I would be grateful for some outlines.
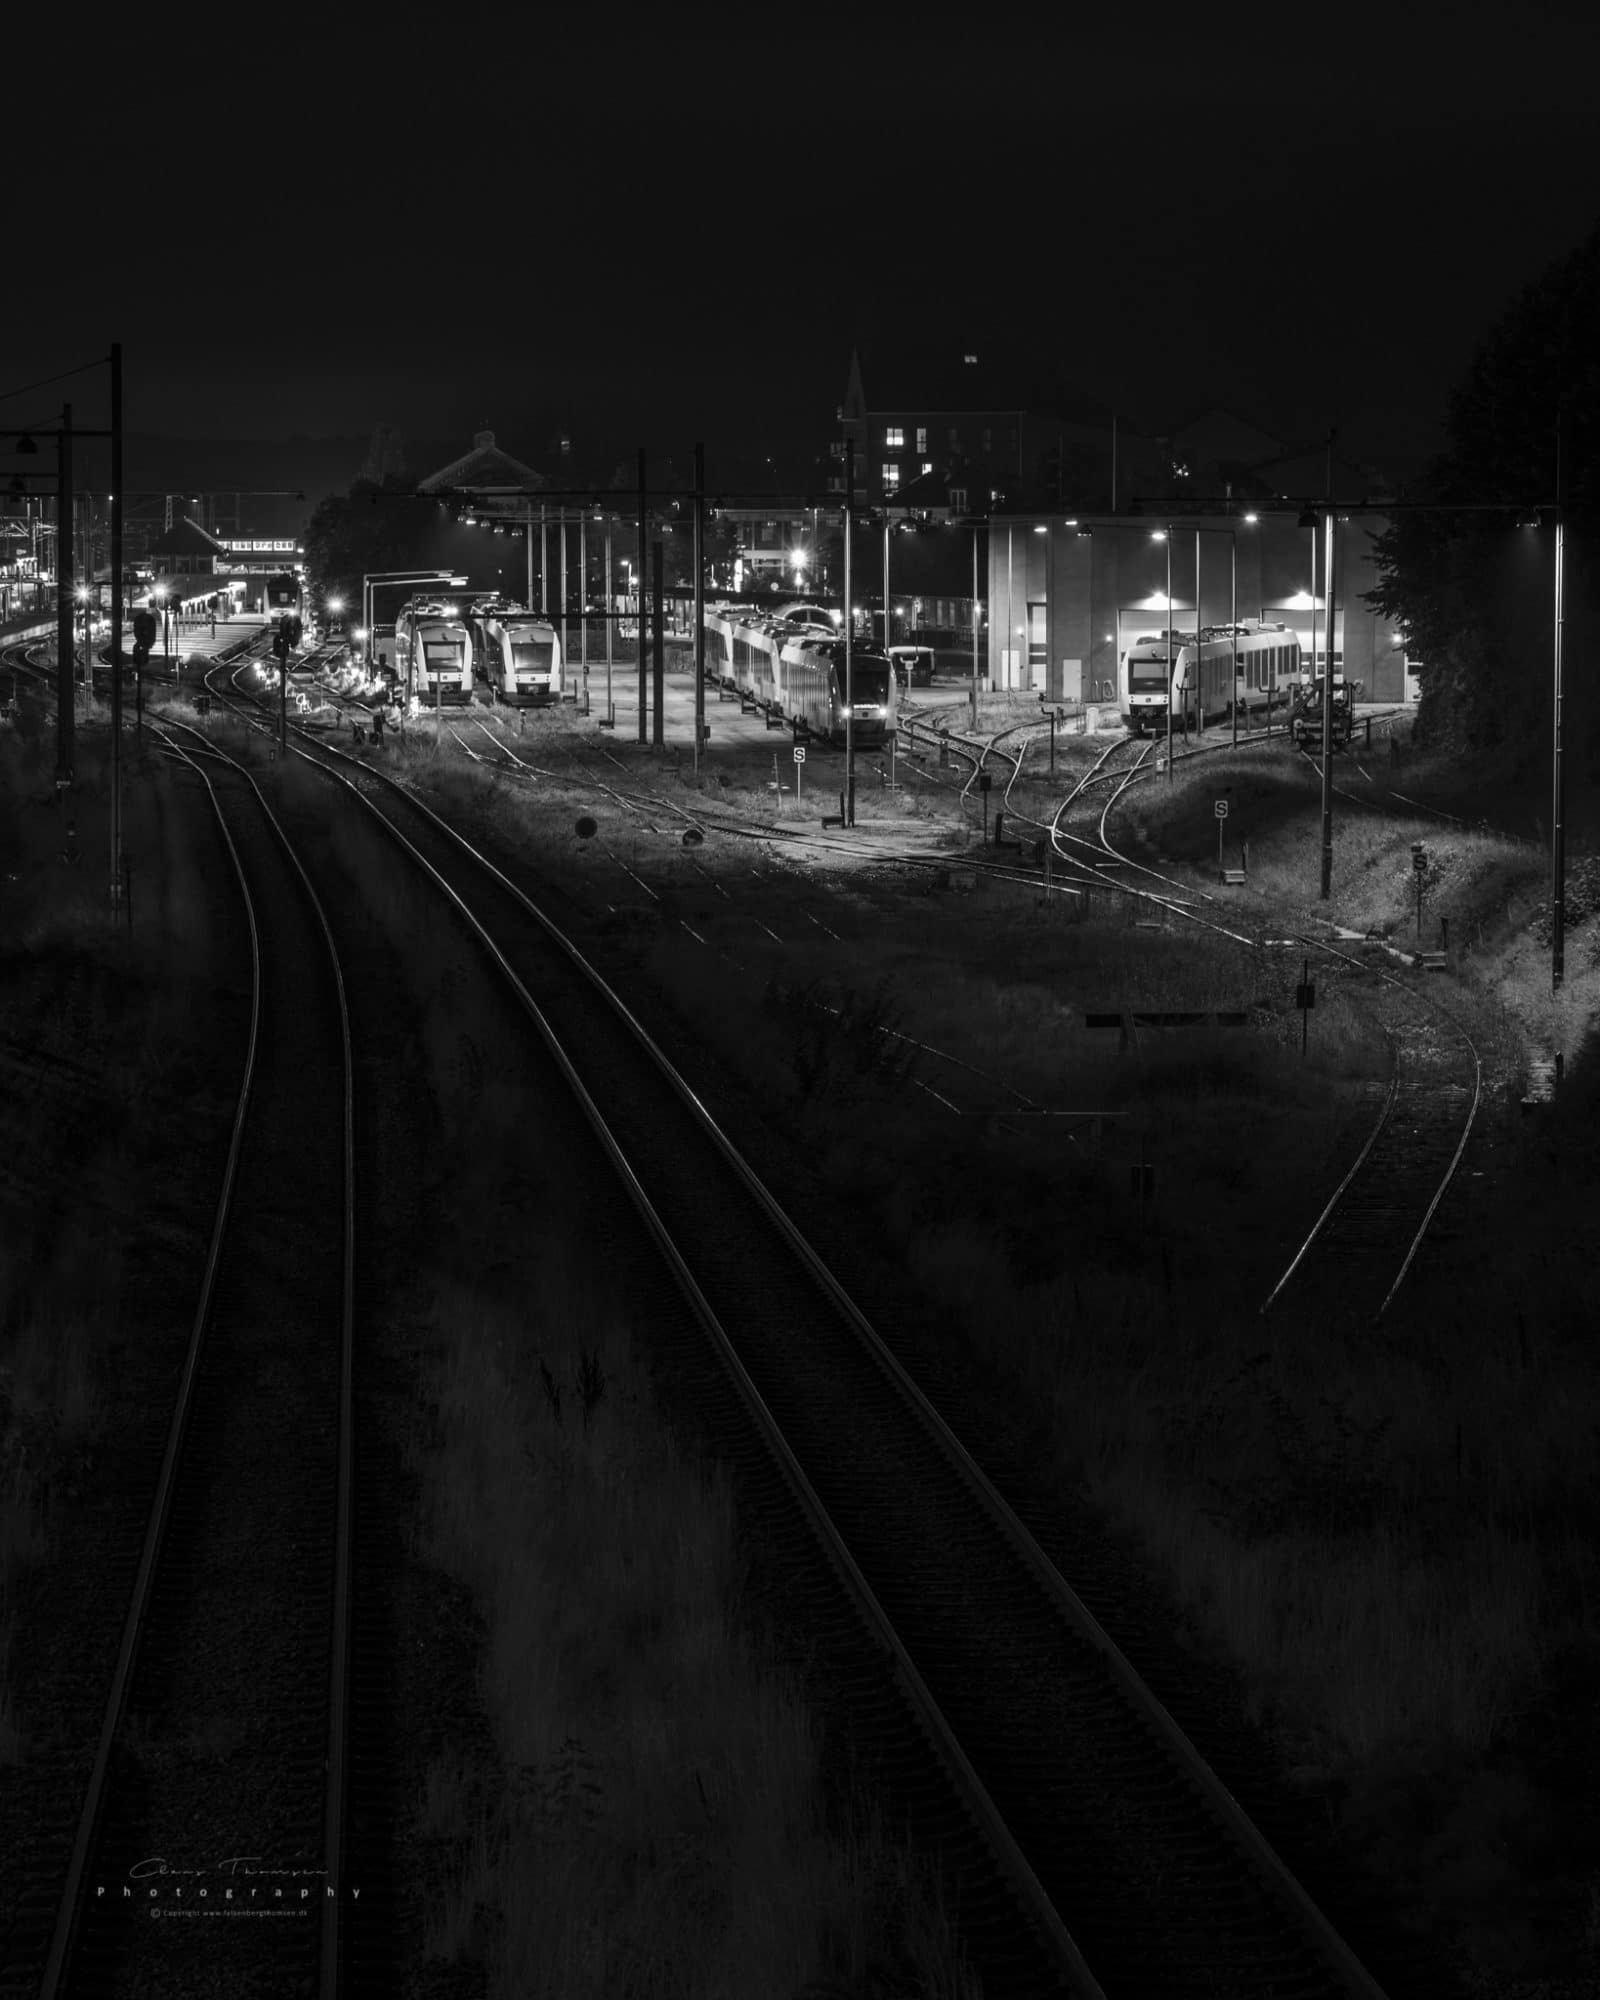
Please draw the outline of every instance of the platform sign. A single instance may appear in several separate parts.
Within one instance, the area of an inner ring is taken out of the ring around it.
[[[1214,802],[1214,814],[1219,819],[1227,818],[1229,811],[1229,802],[1224,799],[1219,799]]]
[[[796,790],[797,808],[801,800],[803,785],[803,775],[802,768],[806,758],[806,750],[804,746],[797,743],[793,750],[793,756],[796,767]]]
[[[793,752],[793,757],[796,764],[803,764],[806,760],[806,751],[803,746],[795,745]]]

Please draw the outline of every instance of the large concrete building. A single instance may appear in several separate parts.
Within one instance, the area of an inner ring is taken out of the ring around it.
[[[1119,659],[1131,641],[1171,625],[1179,631],[1227,623],[1234,617],[1283,623],[1296,633],[1305,657],[1325,655],[1328,635],[1319,548],[1313,565],[1313,533],[1295,509],[1228,516],[1153,512],[1147,506],[1140,515],[1021,515],[992,519],[988,540],[988,674],[992,688],[1036,692],[1050,701],[1110,701],[1116,699]],[[1407,690],[1401,634],[1362,600],[1376,582],[1372,541],[1387,523],[1380,512],[1341,515],[1336,551],[1334,664],[1364,683],[1365,699],[1404,700]]]

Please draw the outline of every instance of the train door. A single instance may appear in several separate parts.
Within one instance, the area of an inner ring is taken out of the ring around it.
[[[1027,605],[1028,621],[1028,685],[1030,689],[1044,692],[1048,670],[1047,647],[1047,608],[1044,602],[1030,600]]]

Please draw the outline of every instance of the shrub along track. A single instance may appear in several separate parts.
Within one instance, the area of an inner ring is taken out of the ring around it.
[[[819,1551],[811,1622],[851,1655],[874,1749],[922,1835],[940,1847],[959,1892],[961,1926],[994,1991],[1170,1991],[1373,1992],[1377,1990],[1271,1854],[658,1050],[572,947],[520,892],[416,800],[356,760],[337,758],[337,778],[385,820],[468,920],[567,1079],[624,1184],[682,1303],[702,1329],[702,1371],[717,1357],[727,1440],[795,1538]],[[658,1297],[658,1317],[681,1325],[683,1310]]]

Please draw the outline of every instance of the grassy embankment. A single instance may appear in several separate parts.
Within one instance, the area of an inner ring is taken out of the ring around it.
[[[1481,1927],[1484,1961],[1537,1960],[1541,1945],[1516,1934],[1519,1883],[1546,1865],[1523,1728],[1542,1692],[1600,1656],[1586,1551],[1596,1525],[1584,1273],[1593,1266],[1592,1181],[1569,1013],[1569,1102],[1532,1124],[1506,1111],[1524,1029],[1542,1034],[1536,975],[1506,968],[1543,881],[1537,850],[1344,801],[1336,814],[1333,901],[1316,897],[1320,836],[1314,778],[1278,747],[1217,756],[1130,795],[1118,841],[1207,882],[1216,862],[1211,797],[1232,784],[1231,831],[1250,842],[1250,880],[1229,906],[1281,931],[1378,930],[1408,947],[1415,926],[1411,841],[1427,844],[1423,942],[1451,916],[1453,971],[1435,985],[1485,1053],[1484,1183],[1452,1194],[1472,1233],[1418,1272],[1382,1338],[1356,1343],[1315,1319],[1259,1321],[1260,1276],[1282,1260],[1251,1249],[1267,1230],[1291,1247],[1370,1115],[1358,1079],[1382,1077],[1387,1057],[1365,1007],[1324,960],[1307,1058],[1288,999],[1300,953],[1270,971],[1231,947],[1040,908],[1032,890],[982,890],[916,949],[880,905],[824,951],[767,953],[738,911],[710,935],[749,966],[738,1057],[846,1198],[872,1197],[915,1277],[984,1335],[990,1361],[1050,1420],[1062,1480],[1082,1482],[1145,1546],[1209,1635],[1244,1671],[1254,1709],[1304,1783],[1324,1789],[1350,1831],[1431,1917]],[[871,1030],[892,1021],[1058,1107],[1124,1109],[1125,1121],[1101,1162],[1021,1136],[973,1161],[970,1129],[928,1125]],[[1198,1007],[1262,1002],[1261,1025],[1116,1057],[1079,1027],[1083,1006]],[[448,780],[461,803],[490,795],[489,816],[514,841],[541,827],[572,872],[586,866],[566,829],[577,795],[556,788],[537,805],[480,771]],[[654,946],[649,968],[700,1019],[707,960],[682,935]],[[775,968],[789,988],[848,1003],[821,1035],[761,1006]],[[1129,1210],[1125,1166],[1140,1143],[1159,1177],[1142,1241]],[[631,862],[692,890],[684,859],[664,846]],[[1428,1836],[1402,1830],[1413,1807],[1429,1817]],[[1405,789],[1425,789],[1427,769],[1410,766]]]
[[[865,1794],[825,1798],[818,1731],[796,1690],[753,1648],[740,1623],[741,1555],[727,1483],[683,1454],[651,1405],[645,1327],[631,1327],[606,1275],[584,1252],[585,1217],[572,1211],[567,1171],[536,1139],[544,1121],[507,1043],[506,1010],[484,999],[472,955],[422,887],[386,867],[382,839],[353,822],[342,828],[337,854],[374,922],[407,947],[419,1064],[433,1085],[449,1158],[432,1166],[451,1187],[451,1231],[419,1255],[418,1279],[436,1295],[418,1384],[421,1419],[408,1443],[423,1497],[417,1553],[466,1587],[484,1623],[479,1689],[501,1761],[486,1782],[452,1749],[433,1758],[417,1806],[417,1841],[453,1858],[433,1887],[427,1949],[439,1962],[485,1961],[492,1992],[528,1996],[820,1994],[877,1975],[889,1991],[973,1995],[929,1874],[885,1828]],[[291,764],[288,780],[325,805],[326,789]]]
[[[1411,842],[1426,844],[1423,943],[1451,917],[1452,969],[1431,987],[1471,1031],[1486,1062],[1482,1141],[1450,1201],[1468,1233],[1420,1267],[1381,1336],[1356,1342],[1315,1315],[1262,1322],[1254,1307],[1371,1116],[1356,1079],[1382,1079],[1388,1057],[1352,979],[1322,959],[1307,1058],[1288,996],[1302,952],[1268,970],[1233,947],[1040,910],[1034,891],[978,891],[935,944],[913,945],[883,909],[789,971],[791,985],[847,1004],[821,1042],[790,1013],[763,1017],[753,932],[730,919],[713,938],[752,963],[737,1057],[846,1199],[870,1198],[921,1285],[983,1333],[990,1359],[1051,1422],[1062,1480],[1081,1481],[1145,1546],[1209,1636],[1243,1669],[1254,1709],[1304,1783],[1325,1790],[1351,1832],[1430,1917],[1480,1929],[1484,1963],[1533,1963],[1562,1944],[1594,1957],[1600,1934],[1539,1938],[1517,1928],[1522,1884],[1553,1865],[1525,1725],[1544,1691],[1600,1657],[1589,1549],[1597,1521],[1586,1291],[1596,1246],[1579,1077],[1559,1111],[1525,1122],[1513,1107],[1525,1036],[1546,1034],[1534,976],[1505,970],[1547,865],[1537,850],[1398,811],[1339,805],[1332,901],[1316,895],[1321,830],[1313,776],[1260,749],[1222,757],[1131,796],[1119,841],[1207,882],[1216,862],[1211,797],[1232,784],[1234,831],[1250,840],[1250,882],[1229,907],[1283,932],[1378,931],[1409,949],[1416,928]],[[871,1033],[891,1021],[1058,1106],[1119,1106],[1128,1117],[1100,1165],[1022,1136],[974,1161],[969,1126],[941,1140]],[[1122,1059],[1079,1027],[1082,1006],[1234,1007],[1261,1000],[1261,1029],[1199,1036]],[[661,937],[650,969],[699,1018],[707,963],[688,940]],[[1138,1142],[1159,1170],[1156,1206],[1138,1242],[1123,1170]],[[1429,1816],[1431,1833],[1409,1832],[1400,1800]],[[1276,1228],[1277,1251],[1252,1260],[1250,1241]]]
[[[1078,1480],[1138,1536],[1203,1628],[1245,1672],[1254,1708],[1305,1781],[1342,1800],[1345,1824],[1430,1916],[1481,1927],[1484,1962],[1536,1964],[1559,1944],[1600,1963],[1600,1902],[1591,1901],[1585,1942],[1520,1927],[1521,1881],[1551,1867],[1549,1820],[1518,1733],[1546,1689],[1600,1661],[1591,1549],[1597,1524],[1589,1281],[1596,1254],[1593,1146],[1581,1138],[1592,1078],[1541,1125],[1523,1122],[1505,1094],[1518,1075],[1516,987],[1500,975],[1507,935],[1541,891],[1543,859],[1490,836],[1347,812],[1336,829],[1334,901],[1316,902],[1317,813],[1268,778],[1259,785],[1249,898],[1276,926],[1313,931],[1319,917],[1409,941],[1414,909],[1411,840],[1426,841],[1425,942],[1448,912],[1459,962],[1436,989],[1479,1042],[1490,1092],[1477,1174],[1451,1198],[1472,1233],[1420,1269],[1383,1336],[1354,1342],[1315,1315],[1262,1322],[1229,1269],[1252,1269],[1243,1237],[1316,1201],[1332,1183],[1333,1153],[1309,1140],[1319,1101],[1352,1069],[1375,1067],[1358,1031],[1359,1009],[1322,962],[1308,1062],[1298,1065],[1298,1021],[1120,1062],[1083,1063],[1058,983],[1097,974],[1121,1004],[1199,1007],[1245,996],[1214,948],[1112,935],[1059,968],[1053,988],[941,976],[937,1011],[919,996],[913,1018],[930,1039],[958,1047],[961,1016],[997,1075],[1034,1079],[1046,1045],[1075,1090],[1126,1104],[1168,1189],[1150,1226],[1163,1257],[1130,1262],[1126,1191],[1079,1168],[1058,1175],[1047,1203],[1018,1175],[1003,1202],[919,1216],[902,1170],[898,1202],[883,1180],[877,1137],[903,1110],[903,1096],[833,1107],[817,1129],[839,1186],[889,1193],[881,1210],[913,1273],[983,1335],[1027,1401],[1049,1412],[1063,1480]],[[1212,838],[1209,773],[1144,812],[1149,845],[1203,870]],[[1393,1814],[1401,1799],[1421,1799],[1435,1830],[1417,1840]],[[1036,1249],[1050,1230],[1060,1246],[1053,1260]]]
[[[10,1650],[14,1596],[26,1572],[54,1558],[60,1514],[90,1482],[107,1412],[107,1356],[123,1332],[125,1255],[136,1230],[161,1225],[162,1203],[150,1181],[180,1101],[193,1116],[214,1110],[218,1087],[199,1053],[205,1033],[206,904],[194,857],[168,807],[168,775],[153,765],[125,787],[124,842],[133,864],[133,926],[113,923],[109,907],[106,737],[79,721],[76,788],[58,804],[53,781],[55,740],[24,711],[21,724],[0,731],[0,1026],[20,1067],[44,1080],[30,1104],[25,1091],[6,1110],[3,1138],[13,1169],[1,1211],[6,1219],[0,1262],[0,1762],[25,1759],[27,1719],[15,1713],[4,1665]],[[73,1083],[64,1102],[49,1087],[59,1064]]]

